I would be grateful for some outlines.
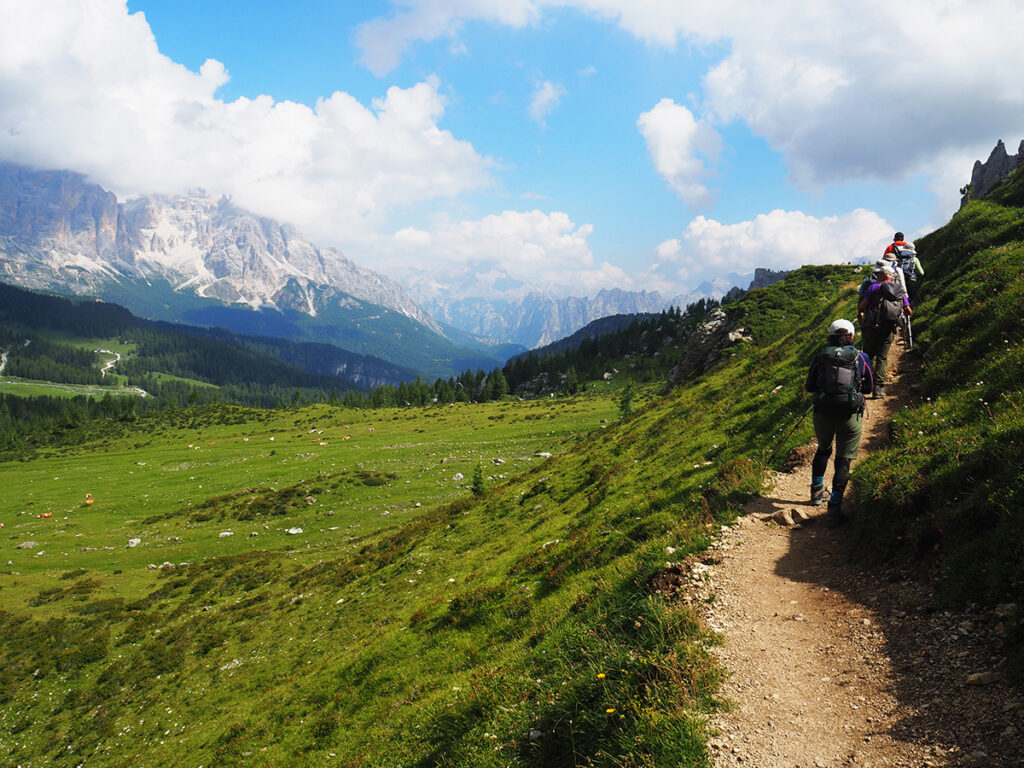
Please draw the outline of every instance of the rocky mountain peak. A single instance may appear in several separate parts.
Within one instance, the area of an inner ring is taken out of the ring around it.
[[[963,197],[961,206],[973,198],[979,198],[983,197],[1011,172],[1024,165],[1024,140],[1021,141],[1017,154],[1009,155],[1001,138],[993,149],[986,162],[976,161],[973,168],[970,182],[971,192]]]
[[[119,202],[114,194],[88,182],[83,175],[66,171],[37,171],[9,163],[0,164],[0,275],[26,288],[101,293],[104,284],[164,280],[176,291],[216,299],[223,303],[296,310],[314,316],[330,302],[358,300],[394,310],[443,335],[440,326],[392,279],[355,264],[334,248],[319,248],[293,227],[240,209],[227,198],[216,199],[202,192],[174,196],[152,195]]]

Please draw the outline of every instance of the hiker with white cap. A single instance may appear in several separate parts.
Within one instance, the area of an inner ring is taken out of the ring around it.
[[[818,447],[812,462],[811,504],[816,506],[828,500],[827,519],[830,525],[843,522],[842,503],[852,461],[857,455],[861,434],[866,395],[873,391],[874,377],[868,357],[853,346],[855,331],[853,323],[845,319],[838,319],[830,325],[826,346],[813,359],[804,388],[813,394],[814,426]],[[833,441],[837,444],[831,493],[824,486],[824,476],[833,448]]]

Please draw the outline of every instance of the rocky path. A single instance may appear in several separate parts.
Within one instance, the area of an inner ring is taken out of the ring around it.
[[[916,563],[867,568],[852,561],[848,553],[856,528],[829,529],[818,518],[825,509],[807,506],[811,448],[795,472],[777,475],[773,492],[753,502],[737,526],[724,531],[709,569],[700,568],[702,584],[691,599],[706,606],[706,621],[723,636],[724,644],[716,651],[730,675],[720,695],[732,705],[713,722],[712,755],[716,768],[832,768],[836,766],[1024,766],[1024,697],[1002,681],[1001,609],[954,614],[937,609],[925,582],[910,571]],[[887,418],[905,394],[911,363],[896,344],[891,364],[901,373],[885,400],[870,400],[861,451],[870,450],[885,438]],[[781,513],[808,521],[792,526],[769,519]]]

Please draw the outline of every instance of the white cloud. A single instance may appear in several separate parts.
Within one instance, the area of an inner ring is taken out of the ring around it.
[[[363,50],[362,63],[377,76],[385,75],[397,66],[402,56],[415,41],[434,41],[440,38],[455,38],[465,20],[481,20],[494,22],[518,28],[536,21],[539,17],[538,3],[531,0],[399,0],[404,9],[384,18],[374,19],[361,25],[357,30],[356,43]]]
[[[717,158],[721,148],[721,139],[718,133],[704,121],[696,119],[689,109],[665,98],[649,111],[641,114],[637,121],[637,125],[646,142],[648,151],[657,172],[684,201],[694,207],[702,207],[710,202],[711,194],[703,182],[707,172],[702,156],[713,163]]]
[[[620,268],[596,261],[588,243],[593,227],[588,224],[577,225],[563,212],[521,211],[506,211],[477,220],[452,220],[446,217],[438,217],[427,231],[400,230],[383,246],[380,264],[388,273],[414,284],[440,283],[449,287],[455,296],[508,294],[504,286],[515,285],[514,295],[531,288],[544,290],[556,295],[587,295],[611,286],[628,287],[632,282]]]
[[[144,192],[176,192],[200,186],[215,194],[230,194],[239,205],[292,223],[321,241],[337,243],[339,232],[354,240],[373,232],[395,207],[455,195],[490,184],[491,161],[437,126],[446,106],[434,77],[405,89],[393,87],[368,107],[341,91],[318,101],[314,108],[265,96],[226,102],[215,95],[228,76],[221,62],[208,60],[197,74],[163,56],[142,13],[129,14],[122,0],[54,0],[38,3],[0,1],[0,157],[46,168],[72,168],[121,195]]]
[[[541,127],[545,127],[547,118],[559,103],[561,99],[566,93],[565,89],[560,85],[549,81],[545,81],[537,86],[532,97],[528,112],[531,119]]]
[[[570,7],[619,25],[623,30],[652,45],[674,50],[682,42],[711,50],[709,44],[726,44],[730,53],[711,67],[704,78],[704,114],[725,122],[739,119],[784,156],[795,178],[809,187],[859,179],[894,179],[931,171],[935,160],[955,152],[966,157],[980,145],[986,153],[998,136],[1012,142],[1024,134],[1024,78],[1020,78],[1020,30],[1024,28],[1024,4],[1001,0],[865,0],[856,3],[845,0],[780,0],[768,3],[743,0],[523,0],[402,0],[402,14],[367,26],[375,31],[374,51],[388,51],[392,65],[413,41],[435,39],[438,28],[455,35],[462,20],[475,19],[518,27],[541,20],[545,13]],[[425,22],[420,33],[413,21]]]
[[[746,274],[758,267],[789,270],[810,264],[863,263],[877,259],[891,240],[893,230],[890,224],[875,213],[864,209],[856,209],[845,215],[817,218],[798,211],[775,210],[749,221],[727,224],[700,216],[693,219],[679,238],[666,241],[655,247],[655,259],[651,271],[663,282],[675,281],[678,286],[692,287],[703,281],[728,273]]]

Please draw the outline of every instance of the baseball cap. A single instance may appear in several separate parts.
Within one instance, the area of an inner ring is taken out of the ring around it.
[[[834,335],[840,332],[844,332],[852,335],[854,332],[854,327],[851,321],[844,319],[838,319],[831,324],[829,328],[829,335]]]

